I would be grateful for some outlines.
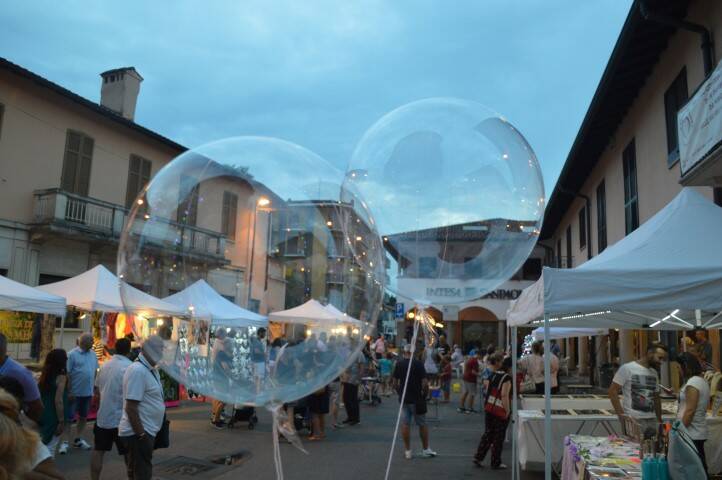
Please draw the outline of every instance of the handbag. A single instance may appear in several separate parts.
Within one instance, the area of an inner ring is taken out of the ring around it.
[[[489,387],[484,406],[484,411],[502,419],[507,417],[507,412],[503,405],[501,394],[502,387],[508,375],[504,374],[504,376],[497,382]]]
[[[170,422],[164,413],[164,416],[161,428],[158,432],[155,437],[154,444],[154,450],[159,449],[169,448],[170,444],[170,427],[169,429]]]

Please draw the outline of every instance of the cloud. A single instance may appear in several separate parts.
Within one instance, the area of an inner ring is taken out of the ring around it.
[[[277,136],[308,147],[343,168],[358,140],[374,121],[390,110],[416,99],[434,96],[455,96],[478,101],[504,114],[526,136],[541,161],[548,192],[553,187],[627,13],[630,2],[601,2],[483,1],[436,2],[431,0],[295,1],[144,2],[137,0],[125,2],[9,2],[0,13],[0,44],[5,47],[1,55],[97,102],[101,70],[133,64],[144,77],[137,113],[138,122],[191,147],[226,136],[249,134]]]

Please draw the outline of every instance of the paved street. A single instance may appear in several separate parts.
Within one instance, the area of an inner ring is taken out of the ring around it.
[[[156,466],[155,472],[158,478],[229,479],[235,478],[274,479],[270,417],[266,412],[259,412],[260,422],[255,431],[249,431],[243,423],[232,430],[215,431],[209,424],[209,405],[187,402],[179,408],[168,411],[172,425],[172,448],[158,452],[155,459],[157,465],[179,456],[206,461],[212,457],[219,457],[245,450],[249,455],[245,461],[234,467],[216,466],[194,475],[183,475],[178,471],[163,473],[163,466]],[[287,444],[281,446],[286,480],[308,480],[310,474],[319,479],[342,478],[346,480],[383,478],[392,435],[397,403],[394,398],[389,398],[379,407],[362,406],[362,421],[360,425],[339,430],[329,430],[327,439],[321,443],[303,442],[310,454],[306,455]],[[411,461],[403,459],[403,449],[400,437],[394,458],[391,478],[415,480],[481,478],[490,480],[511,478],[511,471],[491,471],[487,468],[480,470],[471,463],[471,455],[476,447],[483,425],[481,415],[459,415],[452,406],[441,406],[439,413],[441,421],[431,423],[431,446],[440,455],[433,459],[415,458]],[[69,479],[87,479],[90,453],[71,450],[68,456],[57,457],[58,464]],[[114,452],[108,456],[103,480],[124,479],[124,467],[118,456]],[[505,463],[510,464],[510,443],[505,448]],[[523,480],[536,480],[543,477],[537,474],[523,476]],[[413,437],[413,449],[420,450],[419,437]]]

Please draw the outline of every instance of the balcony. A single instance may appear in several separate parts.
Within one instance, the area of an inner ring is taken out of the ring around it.
[[[331,272],[327,273],[327,283],[332,284],[344,284],[345,280],[344,273],[342,272]]]
[[[76,236],[93,240],[118,241],[128,221],[129,213],[125,207],[107,202],[66,192],[59,189],[48,189],[34,191],[34,235],[49,232],[71,236]],[[217,232],[197,227],[181,224],[164,219],[154,218],[153,223],[134,222],[132,233],[144,235],[146,243],[174,253],[221,260],[225,263],[225,236]]]

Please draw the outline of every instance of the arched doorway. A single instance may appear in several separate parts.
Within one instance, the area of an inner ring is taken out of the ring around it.
[[[462,346],[463,352],[467,352],[472,348],[485,348],[490,344],[498,346],[499,340],[499,321],[495,314],[489,310],[485,308],[477,306],[470,306],[459,311],[459,322],[460,328],[456,329],[454,342]]]
[[[415,307],[407,312],[404,323],[404,331],[403,335],[406,340],[410,341],[413,335],[414,319],[418,313],[418,309]],[[436,308],[431,306],[424,308],[428,314],[432,316],[436,323],[443,324],[443,312]],[[419,336],[421,339],[421,332]],[[438,333],[442,333],[440,330]]]

